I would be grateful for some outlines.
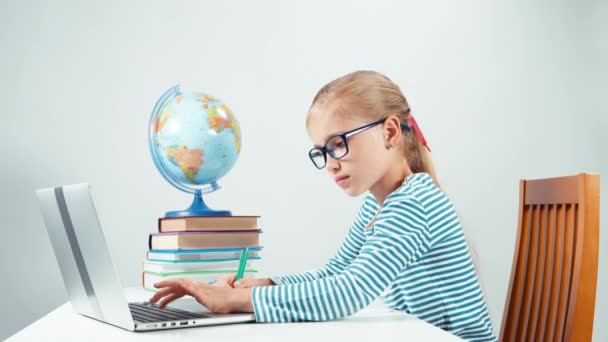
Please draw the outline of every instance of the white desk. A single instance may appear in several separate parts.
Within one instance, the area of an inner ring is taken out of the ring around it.
[[[7,341],[120,341],[124,340],[135,341],[172,341],[176,340],[214,342],[238,341],[242,342],[261,341],[310,341],[319,342],[331,338],[339,338],[345,342],[365,340],[371,342],[390,341],[389,338],[404,341],[462,341],[462,340],[430,324],[401,312],[389,309],[380,299],[356,314],[338,321],[285,323],[250,323],[188,328],[148,332],[131,332],[74,313],[69,302],[62,305],[39,320],[10,337]],[[151,294],[138,288],[130,288],[125,290],[128,300],[148,300]],[[192,297],[177,300],[173,306],[183,308],[195,308],[200,306]]]

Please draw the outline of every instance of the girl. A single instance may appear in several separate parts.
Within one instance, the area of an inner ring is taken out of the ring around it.
[[[358,71],[336,79],[322,88],[314,98],[306,121],[308,132],[315,145],[308,153],[314,167],[327,170],[338,186],[352,197],[367,192],[362,205],[347,235],[334,257],[322,268],[308,272],[265,279],[245,278],[234,284],[234,275],[219,279],[215,286],[186,279],[163,281],[154,285],[161,289],[149,300],[163,307],[173,300],[188,293],[214,313],[254,312],[258,322],[314,321],[339,319],[359,311],[381,295],[387,306],[415,316],[467,340],[476,341],[495,341],[496,337],[461,226],[453,205],[440,188],[430,157],[430,150],[399,87],[384,75],[371,71]]]

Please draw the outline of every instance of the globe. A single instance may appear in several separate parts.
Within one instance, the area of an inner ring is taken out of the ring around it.
[[[202,195],[218,190],[220,187],[217,182],[231,170],[237,161],[241,148],[241,132],[239,124],[233,113],[221,100],[201,92],[182,92],[178,84],[161,95],[153,109],[149,123],[149,147],[155,165],[165,180],[178,189],[195,196],[190,207],[184,210],[166,212],[165,217],[200,216],[228,216],[232,213],[227,210],[215,210],[208,207],[203,200]]]

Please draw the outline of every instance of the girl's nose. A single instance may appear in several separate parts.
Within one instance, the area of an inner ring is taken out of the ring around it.
[[[326,164],[326,166],[329,172],[332,173],[340,170],[340,164],[339,160],[337,160],[329,156],[328,156]]]

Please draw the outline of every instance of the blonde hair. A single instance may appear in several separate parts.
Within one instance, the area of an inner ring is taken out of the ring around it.
[[[315,96],[311,105],[311,109],[316,105],[322,105],[330,102],[338,104],[338,111],[341,104],[354,105],[365,110],[359,112],[364,113],[365,117],[371,121],[379,120],[390,115],[394,115],[398,117],[401,123],[408,124],[411,110],[405,97],[398,86],[386,76],[376,71],[355,71],[331,81],[320,89]],[[412,132],[403,134],[403,148],[409,168],[413,173],[426,172],[431,176],[435,184],[439,187],[439,183],[430,152],[422,143],[412,126]],[[305,123],[309,124],[311,110]],[[345,115],[354,115],[344,111]]]

